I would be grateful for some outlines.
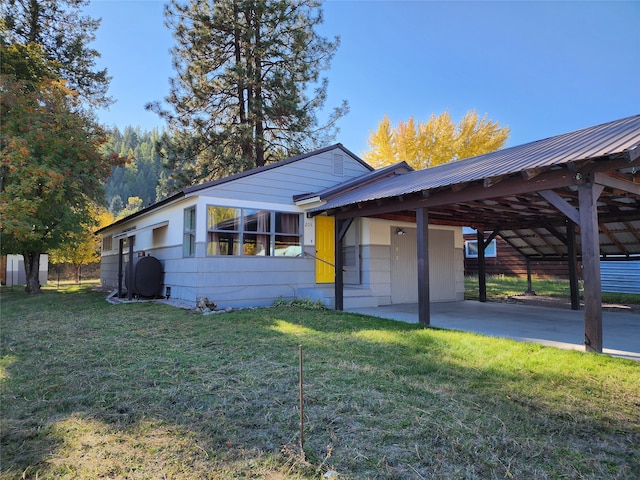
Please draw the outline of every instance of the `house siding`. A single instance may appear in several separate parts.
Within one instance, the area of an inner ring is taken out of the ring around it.
[[[391,286],[392,276],[391,232],[396,228],[415,229],[415,224],[404,222],[396,222],[374,219],[363,219],[361,255],[362,269],[362,285],[371,289],[373,295],[378,297],[379,305],[392,304]],[[458,301],[464,300],[464,243],[461,229],[457,227],[437,226],[429,226],[430,238],[441,238],[441,240],[430,245],[430,257],[437,255],[447,255],[453,268],[451,272],[442,270],[443,266],[439,267],[441,271],[434,268],[435,260],[430,267],[430,280],[433,284],[430,290],[430,301],[435,302]],[[438,288],[436,280],[446,274],[449,279],[448,285],[453,283],[455,290]],[[413,301],[418,302],[417,296]]]
[[[305,214],[304,206],[296,206],[293,200],[294,195],[316,192],[334,186],[370,172],[365,165],[338,147],[288,163],[200,188],[184,190],[184,197],[176,196],[169,201],[102,230],[103,236],[120,234],[129,230],[134,239],[134,256],[150,255],[159,259],[163,269],[162,295],[166,295],[167,287],[171,287],[171,298],[194,305],[200,297],[206,297],[220,308],[271,305],[276,298],[293,299],[302,291],[326,290],[326,285],[316,285],[315,236],[315,218],[304,218],[301,242],[305,254],[297,257],[241,256],[207,256],[207,206],[221,206],[291,212]],[[360,285],[350,285],[377,305],[391,304],[391,229],[396,223],[385,220],[363,218],[359,223]],[[118,288],[118,239],[111,241],[111,249],[102,253],[101,280],[105,287]],[[183,252],[184,210],[193,206],[196,210],[195,254],[186,258]],[[453,235],[459,244],[448,246],[457,249],[453,254],[456,259],[456,291],[454,296],[462,298],[464,291],[461,230]],[[355,245],[355,235],[352,231],[347,243]],[[334,162],[334,153],[342,154],[342,161]],[[414,223],[402,224],[416,228]],[[353,275],[352,281],[356,281],[359,275]],[[122,261],[129,261],[126,254]]]
[[[391,258],[390,251],[390,245],[363,245],[361,248],[362,261],[362,285],[371,289],[372,295],[378,298],[378,305],[384,305],[391,304],[391,277],[390,262]]]
[[[345,159],[343,174],[337,175],[333,173],[333,154],[342,150],[335,149],[315,156],[254,175],[245,177],[197,192],[201,196],[214,195],[218,198],[225,198],[235,200],[245,200],[249,198],[254,202],[271,202],[290,205],[294,195],[322,190],[370,172],[363,165],[354,161],[347,161],[347,155],[343,154]]]

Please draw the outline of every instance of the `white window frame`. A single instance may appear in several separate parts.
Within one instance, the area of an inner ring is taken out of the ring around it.
[[[221,205],[207,205],[207,246],[206,248],[207,256],[212,256],[277,257],[290,257],[300,256],[302,252],[304,236],[304,232],[303,215],[298,212],[275,210],[267,208],[253,207],[233,207]],[[216,208],[231,208],[239,212],[236,217],[238,224],[236,229],[222,230],[213,229],[210,223],[210,209]],[[259,212],[269,212],[269,231],[247,230],[245,225],[246,211]],[[212,236],[217,234],[234,235],[238,236],[233,243],[238,245],[237,249],[232,245],[232,253],[223,254],[215,253],[211,253]],[[263,254],[247,254],[244,252],[245,244],[245,236],[252,236],[255,235],[268,236],[268,251]],[[281,232],[276,230],[276,214],[291,215],[295,215],[298,219],[298,224],[297,233]],[[298,250],[294,249],[293,254],[278,254],[276,238],[281,236],[298,238]]]
[[[190,258],[195,256],[196,233],[197,217],[196,206],[190,206],[192,207],[185,208],[183,212],[183,257],[187,257]],[[188,214],[192,221],[192,225],[187,225]]]
[[[478,251],[477,240],[465,240],[465,258],[478,258]],[[485,249],[485,258],[497,257],[497,246],[496,239],[493,239]]]

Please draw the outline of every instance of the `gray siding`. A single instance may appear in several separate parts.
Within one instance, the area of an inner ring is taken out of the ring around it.
[[[362,265],[362,287],[368,287],[371,291],[373,296],[377,296],[379,305],[386,305],[391,304],[391,251],[389,245],[361,245]]]
[[[171,298],[194,305],[199,298],[205,296],[221,308],[270,305],[279,297],[294,299],[298,287],[312,287],[315,283],[314,259],[302,257],[200,257],[186,258],[182,257],[182,246],[176,246],[167,248],[148,250],[147,254],[158,258],[163,266],[164,276],[163,294],[167,286],[171,286]],[[104,271],[103,285],[117,288],[117,254],[103,258]],[[198,254],[204,251],[204,245],[197,245]]]
[[[328,152],[307,158],[287,165],[216,186],[210,190],[204,190],[200,194],[204,196],[212,196],[229,199],[246,200],[261,202],[283,203],[291,205],[293,195],[318,191],[349,180],[369,172],[364,166],[344,154],[344,168],[342,174],[335,174],[333,170],[333,154],[342,150],[333,150]]]
[[[103,256],[101,259],[100,268],[100,277],[101,285],[105,287],[116,289],[118,280],[118,255],[111,255],[107,256]]]

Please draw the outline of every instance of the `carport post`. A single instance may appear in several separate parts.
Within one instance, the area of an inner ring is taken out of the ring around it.
[[[354,219],[350,218],[343,220],[334,217],[335,227],[335,269],[334,296],[335,310],[342,311],[344,308],[344,272],[343,249],[344,238]]]
[[[478,265],[479,293],[479,302],[486,302],[487,298],[486,293],[486,274],[485,251],[485,247],[484,232],[483,228],[477,228],[477,243]]]
[[[129,250],[128,255],[129,259],[128,264],[127,287],[127,299],[132,301],[133,295],[133,285],[135,276],[134,269],[134,258],[133,241],[135,237],[131,236],[127,240]]]
[[[579,207],[584,287],[585,323],[585,343],[586,351],[601,353],[603,348],[602,323],[602,304],[601,285],[599,233],[597,207],[597,200],[603,188],[595,185],[588,176],[578,187]]]
[[[532,273],[531,260],[529,256],[524,257],[526,261],[527,277],[527,289],[525,293],[525,294],[530,295],[536,295],[535,291],[533,290],[532,281]]]
[[[579,310],[579,299],[578,276],[576,252],[575,229],[575,225],[570,219],[566,219],[566,232],[568,260],[569,280],[570,286],[571,310]]]
[[[418,300],[419,324],[426,326],[430,325],[430,317],[429,266],[429,252],[428,229],[428,212],[426,208],[417,208],[416,213],[417,235],[417,251],[418,285]]]

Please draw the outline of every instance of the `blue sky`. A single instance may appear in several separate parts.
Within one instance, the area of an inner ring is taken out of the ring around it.
[[[511,129],[509,147],[640,113],[640,1],[362,1],[330,0],[323,3],[324,23],[318,31],[326,37],[341,36],[341,44],[332,62],[331,69],[322,73],[329,81],[328,111],[347,99],[351,112],[339,122],[340,132],[335,140],[358,155],[367,150],[367,137],[386,113],[394,123],[414,116],[416,120],[425,120],[448,109],[456,122],[471,108]],[[161,100],[168,94],[170,77],[174,75],[169,50],[172,44],[171,32],[163,25],[163,0],[93,0],[85,12],[103,21],[92,46],[102,54],[97,65],[107,68],[112,78],[110,94],[117,102],[107,111],[97,112],[101,122],[110,126],[140,125],[144,130],[165,125],[158,116],[143,109],[147,102]]]

